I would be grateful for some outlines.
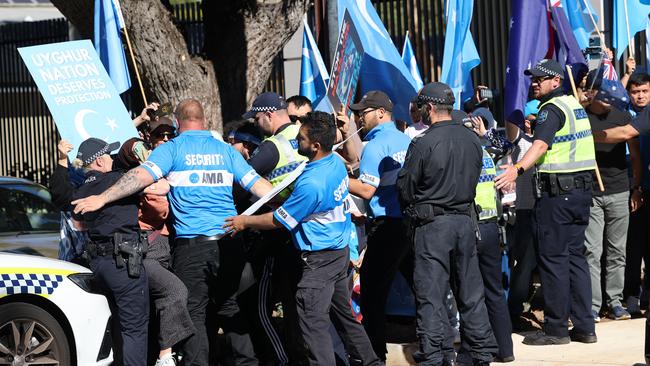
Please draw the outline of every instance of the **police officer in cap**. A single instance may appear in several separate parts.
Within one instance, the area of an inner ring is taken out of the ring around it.
[[[488,365],[497,351],[484,300],[484,290],[476,254],[477,226],[473,203],[482,165],[482,150],[477,136],[463,125],[452,119],[451,113],[455,100],[452,90],[444,83],[430,83],[421,89],[415,101],[425,124],[431,125],[426,131],[414,138],[408,150],[403,169],[399,173],[397,184],[400,199],[405,212],[412,222],[415,257],[414,281],[417,304],[417,332],[419,339],[419,350],[413,356],[419,364],[453,364],[453,360],[445,359],[441,351],[445,330],[445,309],[444,300],[451,276],[457,279],[454,288],[454,294],[458,302],[463,336],[474,365]]]
[[[86,244],[84,256],[88,259],[91,268],[96,277],[110,292],[117,306],[117,316],[121,333],[122,344],[116,348],[123,351],[123,362],[124,366],[139,365],[146,366],[147,354],[149,306],[148,285],[141,256],[139,260],[124,254],[119,248],[124,245],[133,248],[139,247],[138,201],[137,196],[132,195],[116,201],[95,212],[74,215],[75,220],[83,222],[91,241]],[[80,145],[74,165],[86,171],[84,184],[73,193],[73,201],[92,195],[101,193],[121,178],[122,173],[112,170],[113,161],[109,153],[117,149],[120,144],[116,142],[109,144],[97,138],[89,138]],[[119,363],[119,355],[115,356]]]
[[[565,95],[562,88],[563,69],[556,61],[544,59],[524,73],[531,77],[534,98],[541,101],[532,146],[518,163],[511,166],[502,166],[506,170],[494,180],[498,189],[513,182],[527,170],[536,167],[537,195],[533,214],[538,244],[538,263],[544,296],[544,312],[545,320],[544,331],[525,337],[523,343],[533,345],[567,344],[571,341],[593,343],[597,341],[591,307],[591,285],[588,264],[584,255],[585,231],[588,225],[592,195],[592,171],[596,167],[594,143],[587,114],[575,98]],[[568,326],[569,316],[573,323],[573,328],[569,333]]]

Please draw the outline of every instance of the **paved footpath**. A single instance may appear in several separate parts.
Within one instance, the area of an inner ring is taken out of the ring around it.
[[[596,330],[598,337],[598,342],[594,344],[571,343],[567,345],[549,346],[528,346],[521,343],[523,335],[513,333],[514,350],[516,361],[507,364],[493,363],[491,365],[519,366],[645,366],[644,357],[644,340],[645,318],[639,318],[625,321],[604,321],[596,325]],[[410,365],[407,359],[412,360],[409,355],[414,349],[414,345],[389,344],[388,366],[402,366]]]

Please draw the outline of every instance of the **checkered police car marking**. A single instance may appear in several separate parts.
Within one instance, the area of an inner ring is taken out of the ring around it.
[[[53,294],[63,280],[64,276],[74,272],[68,271],[48,270],[28,269],[24,270],[8,269],[5,268],[0,275],[0,297],[18,294],[33,294],[47,297]]]

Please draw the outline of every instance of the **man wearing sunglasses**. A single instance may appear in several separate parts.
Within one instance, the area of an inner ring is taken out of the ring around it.
[[[410,141],[409,137],[397,129],[392,117],[393,103],[387,95],[380,91],[370,91],[364,95],[358,103],[348,106],[356,115],[365,135],[364,139],[368,142],[363,151],[360,162],[359,179],[350,179],[349,192],[369,201],[372,224],[368,237],[366,253],[361,268],[361,286],[363,293],[361,308],[363,315],[363,323],[377,356],[382,360],[386,360],[386,349],[385,308],[389,290],[396,272],[400,269],[409,283],[412,283],[412,259],[409,252],[410,246],[408,241],[395,186],[397,175],[402,166]]]
[[[166,142],[170,140],[176,136],[176,128],[173,123],[172,120],[167,117],[159,117],[153,121],[149,122],[148,130],[149,138],[149,142],[151,143],[151,147],[155,148]]]
[[[592,197],[592,171],[596,166],[594,142],[587,113],[575,98],[564,94],[562,86],[564,70],[557,61],[544,59],[523,73],[531,78],[533,95],[540,103],[533,144],[519,162],[511,166],[502,166],[506,170],[494,180],[498,189],[513,182],[528,169],[536,167],[536,201],[533,213],[533,221],[538,243],[538,266],[543,287],[545,324],[543,331],[524,338],[523,344],[538,345],[566,344],[571,341],[591,343],[597,342],[591,305],[591,284],[589,268],[585,255],[585,233],[589,220]],[[569,315],[575,327],[569,332],[568,327]]]

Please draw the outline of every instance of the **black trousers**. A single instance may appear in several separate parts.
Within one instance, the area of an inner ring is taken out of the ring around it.
[[[114,320],[118,325],[120,339],[115,348],[115,356],[116,364],[127,366],[145,366],[147,361],[148,324],[149,318],[149,302],[147,276],[142,266],[139,278],[132,278],[128,276],[127,267],[117,268],[115,261],[112,256],[100,256],[92,259],[89,264],[91,269],[100,283],[108,289],[112,307]]]
[[[396,273],[399,269],[412,289],[413,285],[413,266],[412,247],[407,235],[407,228],[403,219],[397,218],[380,217],[374,220],[370,229],[368,236],[366,251],[360,272],[361,288],[361,311],[363,315],[363,324],[377,356],[382,360],[386,360],[386,331],[385,327],[386,319],[385,309],[388,294]]]
[[[650,207],[648,204],[650,201],[650,193],[643,193],[645,204],[640,207],[636,212],[630,214],[630,219],[628,233],[628,239],[626,247],[626,259],[624,289],[623,293],[625,300],[630,296],[639,297],[641,285],[641,263],[642,259],[648,269],[650,261],[650,225],[647,224],[650,222]]]
[[[349,265],[349,248],[339,250],[308,252],[301,253],[302,264],[301,273],[295,296],[300,328],[303,339],[307,347],[309,364],[313,365],[332,366],[336,364],[331,334],[329,330],[331,321],[340,336],[351,359],[358,360],[361,365],[378,365],[380,361],[374,352],[363,327],[353,318],[350,303],[350,295],[347,272]]]
[[[499,351],[497,355],[502,358],[513,356],[512,327],[503,285],[503,276],[501,268],[502,260],[502,252],[499,243],[498,230],[496,222],[479,222],[479,228],[482,239],[477,241],[478,262],[485,290],[485,303],[487,308],[489,319],[498,347]]]
[[[196,331],[193,335],[186,339],[181,348],[183,352],[183,361],[185,366],[209,366],[209,341],[206,327],[207,311],[210,300],[210,292],[214,290],[219,264],[219,255],[218,240],[191,243],[184,239],[177,239],[172,257],[172,267],[175,273],[185,285],[188,291],[187,307]],[[225,236],[222,240],[234,240]]]
[[[524,309],[523,304],[527,299],[530,291],[530,285],[533,273],[537,266],[537,256],[535,250],[535,239],[533,233],[533,227],[532,210],[516,210],[515,239],[510,246],[510,259],[513,264],[511,272],[508,302],[510,315],[513,320],[522,315]]]
[[[563,194],[552,196],[547,192],[543,192],[541,198],[537,200],[534,209],[534,220],[537,240],[538,264],[543,291],[545,324],[544,331],[551,336],[568,337],[568,320],[570,315],[575,331],[583,333],[591,333],[595,331],[594,320],[591,310],[591,284],[589,268],[584,254],[585,231],[589,222],[592,194],[591,190],[575,189]]]
[[[447,314],[444,301],[448,291],[450,278],[453,277],[454,293],[459,308],[463,342],[467,343],[468,353],[472,359],[490,362],[493,354],[497,353],[497,348],[488,318],[488,314],[484,299],[484,289],[479,267],[476,249],[476,237],[473,220],[467,215],[443,215],[435,217],[433,221],[416,228],[414,234],[415,265],[414,280],[417,308],[417,325],[416,329],[420,349],[414,354],[414,358],[419,365],[440,365],[443,361],[443,350],[448,326]]]

